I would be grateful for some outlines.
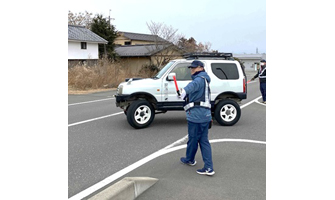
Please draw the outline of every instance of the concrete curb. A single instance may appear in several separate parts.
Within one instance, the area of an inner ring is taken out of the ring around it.
[[[148,177],[127,177],[107,188],[95,195],[89,198],[88,200],[107,200],[111,199],[116,200],[133,200],[136,198],[146,190],[156,183],[159,179]]]

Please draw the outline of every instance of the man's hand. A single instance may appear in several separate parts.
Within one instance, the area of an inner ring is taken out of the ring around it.
[[[181,91],[182,89],[179,90],[175,92],[177,92],[177,98],[180,99],[181,99]]]
[[[182,88],[180,88],[179,93],[178,95],[177,93],[177,97],[180,99],[184,99],[186,95],[185,89],[184,91]],[[180,95],[179,96],[179,94],[180,94]]]
[[[256,78],[253,78],[249,81],[252,81]]]
[[[180,90],[181,94],[181,98],[184,99],[186,95],[186,91],[181,88]]]

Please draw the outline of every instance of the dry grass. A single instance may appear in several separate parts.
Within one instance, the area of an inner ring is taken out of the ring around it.
[[[132,73],[130,69],[122,62],[113,62],[106,60],[100,60],[96,66],[89,67],[81,65],[78,65],[68,69],[68,88],[69,94],[78,94],[89,93],[97,91],[111,90],[111,89],[116,87],[127,78],[134,77],[149,77],[158,72],[150,71],[150,69],[144,68],[137,74]]]

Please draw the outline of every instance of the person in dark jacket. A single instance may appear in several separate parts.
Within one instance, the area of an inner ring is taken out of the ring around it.
[[[210,176],[215,174],[213,167],[211,146],[209,142],[208,135],[208,131],[210,123],[212,119],[211,112],[210,95],[210,91],[209,84],[211,80],[207,73],[205,72],[204,68],[204,64],[200,61],[194,60],[190,66],[192,80],[182,91],[180,98],[185,99],[185,103],[184,110],[185,108],[188,124],[188,139],[186,153],[186,157],[183,157],[180,159],[182,163],[188,165],[193,166],[196,164],[195,157],[199,144],[201,151],[202,156],[204,163],[204,168],[196,170],[198,174],[208,175]]]
[[[261,60],[261,65],[258,71],[258,72],[251,80],[252,82],[255,78],[259,78],[260,86],[260,90],[262,95],[263,103],[266,104],[266,60]]]

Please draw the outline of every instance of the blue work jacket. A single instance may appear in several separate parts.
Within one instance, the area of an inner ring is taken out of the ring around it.
[[[184,89],[189,98],[189,102],[195,102],[204,101],[204,97],[205,89],[206,86],[205,81],[202,77],[204,77],[207,81],[209,86],[210,81],[211,81],[209,76],[208,75],[205,71],[199,71],[201,72],[197,72],[191,76],[193,81],[189,83]],[[196,105],[190,109],[186,111],[186,116],[188,121],[195,123],[205,123],[210,122],[212,118],[211,115],[211,110],[208,108],[202,107],[198,105]],[[209,100],[210,102],[210,98],[209,96]]]

